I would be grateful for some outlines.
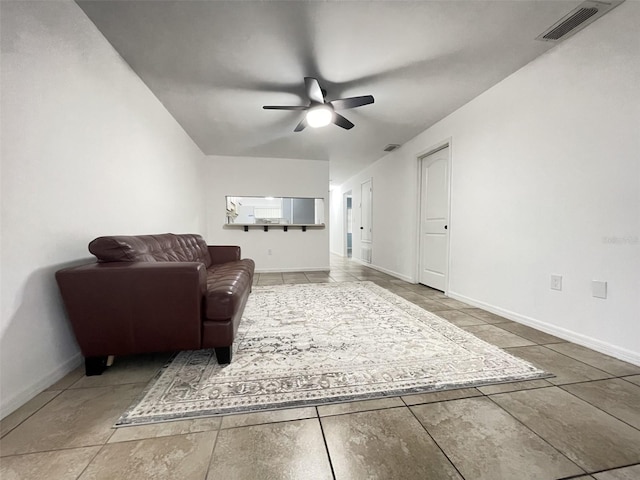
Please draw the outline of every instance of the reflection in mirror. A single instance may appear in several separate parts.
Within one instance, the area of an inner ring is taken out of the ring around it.
[[[226,196],[226,215],[228,224],[248,225],[252,224],[267,225],[279,224],[284,225],[324,225],[324,199],[320,198],[263,197],[244,197]]]

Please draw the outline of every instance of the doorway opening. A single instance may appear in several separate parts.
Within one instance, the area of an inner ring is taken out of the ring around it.
[[[372,263],[372,198],[373,194],[372,187],[372,178],[361,184],[361,194],[360,201],[361,215],[360,238],[360,260],[365,263]]]
[[[345,210],[344,214],[345,222],[345,255],[348,259],[352,257],[353,245],[353,213],[352,215],[353,201],[351,191],[344,193],[344,202]]]

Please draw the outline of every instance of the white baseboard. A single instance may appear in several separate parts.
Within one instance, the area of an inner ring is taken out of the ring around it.
[[[410,283],[414,283],[414,280],[412,278],[394,271],[375,265],[375,264],[363,262],[362,260],[352,257],[352,260],[359,264],[373,269],[392,276]]]
[[[331,250],[330,249],[330,254],[335,255],[341,257],[345,257],[344,253],[343,252],[339,252]]]
[[[323,272],[327,272],[331,269],[328,265],[325,267],[307,267],[285,268],[274,268],[256,269],[254,273],[278,273],[299,272],[315,272],[319,271]]]
[[[256,269],[254,273],[276,273],[299,272],[308,272],[321,271],[323,272],[330,271],[330,266],[325,267],[301,268],[291,268],[287,269],[279,268],[267,269]],[[414,283],[412,278],[390,270],[371,264],[364,262],[359,259],[351,257],[351,260],[359,264],[387,274],[410,283]]]
[[[4,418],[23,405],[34,397],[82,364],[83,357],[79,351],[70,358],[62,363],[55,366],[48,372],[43,374],[34,382],[27,385],[20,391],[8,397],[3,399],[2,405],[0,409],[0,418]]]
[[[447,295],[452,298],[496,314],[519,323],[532,327],[544,332],[586,347],[629,363],[640,366],[640,352],[635,352],[567,329],[504,309],[449,291]]]

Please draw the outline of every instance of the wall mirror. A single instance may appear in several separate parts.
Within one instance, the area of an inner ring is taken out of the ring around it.
[[[248,197],[226,196],[226,212],[227,224],[246,225],[305,225],[309,226],[316,225],[324,225],[324,198],[263,197]]]

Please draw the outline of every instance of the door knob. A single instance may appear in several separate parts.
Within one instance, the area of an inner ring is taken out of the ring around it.
[[[360,229],[363,230],[365,228],[361,226]]]
[[[444,228],[446,231],[448,229],[448,225],[445,225]]]

